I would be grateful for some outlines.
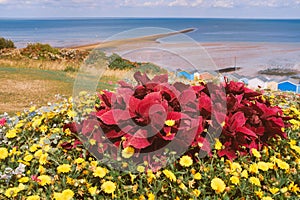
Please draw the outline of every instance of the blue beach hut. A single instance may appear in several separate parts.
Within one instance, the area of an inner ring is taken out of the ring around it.
[[[177,73],[178,77],[184,77],[189,80],[194,80],[194,74],[193,73],[191,74],[185,71],[181,71]]]
[[[292,79],[288,79],[284,80],[278,83],[278,90],[283,91],[288,91],[295,92],[299,93],[299,81]]]

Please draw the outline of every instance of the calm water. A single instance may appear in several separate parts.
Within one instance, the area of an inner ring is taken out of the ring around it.
[[[144,27],[155,27],[166,28],[174,30],[179,30],[193,27],[198,30],[187,34],[196,41],[203,42],[234,41],[253,42],[288,43],[300,43],[300,20],[272,20],[228,19],[148,19],[115,19],[105,18],[103,19],[76,19],[34,20],[4,19],[0,19],[0,36],[11,39],[16,43],[18,47],[22,47],[29,43],[38,42],[49,43],[55,46],[65,46],[90,43],[102,41],[113,35],[127,30]]]

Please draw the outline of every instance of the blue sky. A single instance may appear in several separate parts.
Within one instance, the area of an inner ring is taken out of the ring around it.
[[[31,18],[42,17],[114,17],[212,17],[221,18],[225,17],[234,18],[296,18],[300,19],[300,0],[28,0],[24,1],[18,0],[0,0],[0,18],[11,17],[16,17],[20,18],[27,17]]]

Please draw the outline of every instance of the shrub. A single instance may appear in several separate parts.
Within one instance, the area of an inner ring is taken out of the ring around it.
[[[57,59],[57,55],[61,54],[60,53],[59,49],[51,47],[49,44],[33,43],[35,44],[28,44],[26,48],[24,48],[21,52],[21,54],[27,57],[32,58],[39,60],[46,60],[48,59],[55,60]]]
[[[8,39],[6,39],[2,37],[0,37],[0,49],[9,48],[15,48],[14,42]]]
[[[136,63],[131,62],[128,60],[124,59],[118,55],[116,54],[111,54],[113,55],[109,56],[108,61],[109,63],[108,67],[111,69],[120,69],[122,70],[127,69],[131,69],[136,67],[139,65]]]

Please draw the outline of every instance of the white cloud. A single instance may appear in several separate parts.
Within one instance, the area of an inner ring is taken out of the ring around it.
[[[174,6],[188,6],[189,5],[187,1],[185,0],[176,0],[171,2],[167,5],[171,7]]]
[[[235,6],[235,3],[233,1],[229,0],[215,0],[217,1],[212,1],[212,7],[216,7],[227,8],[231,8]]]
[[[7,2],[7,0],[0,0],[0,4],[3,4]]]

